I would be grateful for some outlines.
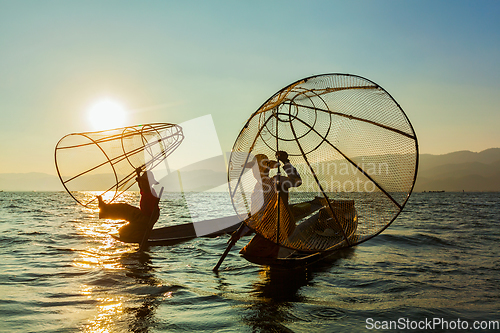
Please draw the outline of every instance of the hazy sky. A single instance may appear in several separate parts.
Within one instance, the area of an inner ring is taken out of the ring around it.
[[[381,85],[399,102],[413,124],[419,140],[421,153],[439,154],[460,150],[479,151],[500,145],[500,1],[313,1],[78,1],[0,0],[0,172],[43,172],[55,174],[53,156],[55,144],[65,134],[92,130],[87,116],[90,106],[101,98],[111,98],[123,104],[128,111],[126,125],[154,122],[182,122],[208,114],[212,115],[223,150],[229,151],[243,124],[264,101],[281,88],[303,77],[324,73],[348,73],[363,76]]]

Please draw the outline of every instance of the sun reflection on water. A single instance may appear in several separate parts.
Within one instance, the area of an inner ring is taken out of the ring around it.
[[[107,333],[115,331],[115,322],[120,319],[121,316],[124,312],[123,304],[120,300],[112,299],[103,299],[101,304],[96,307],[98,312],[94,318],[85,326],[83,332],[92,333]]]
[[[127,221],[118,221],[106,219],[98,219],[99,210],[97,204],[87,207],[81,207],[83,215],[87,217],[79,223],[75,223],[75,226],[78,231],[87,241],[87,248],[79,252],[79,257],[74,260],[73,265],[77,267],[89,269],[96,268],[102,268],[112,270],[120,270],[124,268],[119,259],[121,255],[135,250],[137,246],[133,244],[125,244],[118,241],[110,235],[116,233],[120,227],[124,225]],[[133,203],[137,198],[136,192],[126,192],[120,200]],[[100,194],[100,192],[92,191],[74,193],[75,196],[89,198]],[[105,201],[111,200],[113,196],[111,192],[102,196]]]
[[[92,286],[82,285],[80,290],[80,294],[90,297],[92,293],[93,288]]]
[[[71,265],[85,274],[85,283],[80,285],[79,292],[91,305],[90,309],[91,313],[80,331],[90,333],[119,332],[123,331],[148,332],[150,327],[155,323],[155,312],[162,301],[173,297],[176,289],[156,277],[155,271],[151,262],[151,256],[146,252],[138,251],[138,245],[122,243],[110,235],[127,222],[104,219],[99,219],[99,212],[97,204],[89,207],[75,207],[76,213],[79,217],[71,222],[78,236],[82,238],[81,247],[74,250],[77,255]],[[135,192],[126,192],[120,200],[137,206],[140,196]],[[100,194],[96,192],[77,192],[74,196],[89,197]],[[103,197],[105,201],[113,197]]]
[[[123,322],[126,310],[124,304],[130,298],[124,295],[115,294],[123,289],[115,284],[120,283],[126,274],[120,272],[128,269],[126,260],[137,251],[137,245],[121,243],[110,235],[116,232],[126,221],[116,221],[105,219],[99,220],[99,211],[97,203],[89,207],[79,207],[81,220],[75,221],[74,225],[77,231],[85,240],[86,247],[78,251],[78,257],[74,259],[72,265],[81,269],[90,270],[95,270],[98,278],[89,282],[96,285],[81,285],[79,293],[89,299],[95,300],[98,304],[95,309],[96,313],[82,329],[83,332],[94,333],[104,333],[117,331],[117,325]],[[120,201],[128,202],[134,204],[137,199],[137,194],[133,192],[124,194]],[[101,194],[98,192],[77,192],[76,196],[89,198]],[[108,201],[112,199],[113,193],[103,194],[103,200]],[[104,276],[103,280],[110,282],[100,282],[100,276]],[[111,287],[106,283],[112,283]]]

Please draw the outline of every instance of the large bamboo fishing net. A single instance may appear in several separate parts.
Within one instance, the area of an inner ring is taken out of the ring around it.
[[[57,144],[55,150],[55,160],[57,172],[63,185],[70,195],[84,207],[97,200],[95,196],[86,196],[78,195],[78,191],[97,191],[96,195],[102,195],[109,194],[108,202],[112,201],[135,184],[136,169],[150,170],[165,160],[181,143],[184,137],[181,126],[167,123],[154,123],[148,124],[95,132],[75,133],[64,136]]]
[[[326,74],[312,77],[295,82],[276,93],[252,115],[236,139],[229,163],[229,186],[234,207],[243,221],[257,233],[274,242],[289,248],[308,252],[327,251],[358,244],[378,234],[391,224],[404,207],[414,186],[418,161],[418,147],[416,135],[407,117],[399,105],[383,88],[371,81],[358,76],[342,74]],[[259,173],[257,154],[262,154],[275,161],[276,151],[287,151],[291,164],[296,168],[302,180],[301,186],[290,188],[288,202],[276,183],[287,181],[283,164],[278,168],[272,168],[268,178]],[[313,211],[315,205],[323,208]],[[303,216],[309,209],[311,214]],[[282,178],[277,177],[279,171]]]

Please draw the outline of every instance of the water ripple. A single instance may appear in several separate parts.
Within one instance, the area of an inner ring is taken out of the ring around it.
[[[406,209],[388,230],[371,240],[325,262],[303,270],[275,270],[250,264],[238,255],[238,251],[250,238],[243,238],[229,254],[218,275],[210,271],[226,247],[227,237],[201,238],[175,246],[153,247],[147,252],[137,252],[137,245],[119,243],[108,234],[117,230],[123,223],[97,219],[96,211],[78,207],[66,193],[0,193],[0,319],[9,332],[187,332],[198,331],[277,332],[358,331],[363,329],[366,317],[393,320],[403,316],[416,320],[438,316],[446,319],[495,320],[499,311],[500,235],[500,195],[496,193],[460,194],[444,193],[440,196],[416,193],[411,197]],[[157,225],[162,226],[190,220],[190,213],[184,198],[169,193],[169,198],[162,203],[162,217]],[[201,199],[216,202],[223,199],[214,194]],[[131,200],[138,200],[138,194],[130,194]]]

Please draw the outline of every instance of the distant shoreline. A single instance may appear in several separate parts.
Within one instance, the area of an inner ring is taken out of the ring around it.
[[[441,155],[420,154],[417,177],[413,191],[418,192],[470,192],[474,193],[485,192],[500,192],[500,148],[491,148],[481,152],[459,151]],[[36,172],[29,173],[0,173],[0,191],[30,192],[35,191],[50,192],[65,191],[58,176]],[[221,171],[217,172],[209,170],[193,170],[185,172],[189,181],[183,181],[183,190],[198,192],[206,190],[222,185],[220,179],[227,179],[227,174]],[[85,189],[97,189],[103,180],[96,175],[95,179],[89,179],[84,182]],[[177,175],[168,182],[168,188],[179,190]]]
[[[63,190],[8,190],[6,191],[0,191],[0,196],[2,192],[3,193],[67,193]],[[500,191],[492,190],[494,191],[413,191],[412,194],[419,193],[429,193],[433,194],[440,193],[500,193]],[[185,192],[163,192],[166,194],[172,194],[177,193],[181,194],[196,193],[225,193],[228,191],[187,191]],[[338,193],[367,193],[365,192],[335,192]],[[294,192],[297,193],[318,193],[316,192]],[[94,191],[76,191],[79,192],[96,192]],[[139,191],[125,191],[128,192],[134,192],[139,193]]]

